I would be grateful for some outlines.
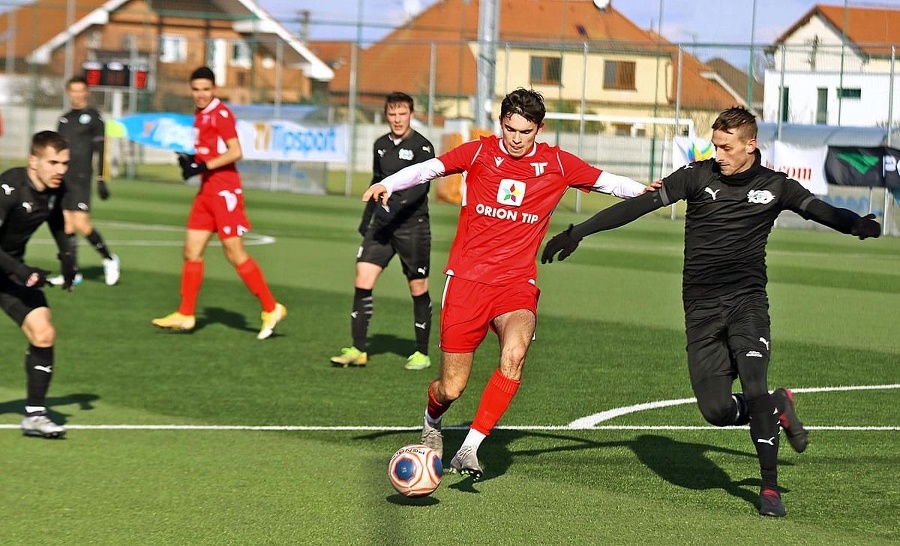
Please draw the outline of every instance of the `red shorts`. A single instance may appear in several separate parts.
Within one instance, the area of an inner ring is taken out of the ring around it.
[[[450,353],[473,353],[486,336],[489,328],[493,329],[492,322],[495,318],[506,313],[518,310],[529,310],[537,317],[537,307],[540,291],[533,283],[525,281],[508,285],[491,285],[470,281],[452,276],[447,276],[441,303],[441,322],[440,347],[442,351]]]
[[[243,235],[252,228],[244,208],[244,199],[242,190],[239,188],[233,191],[223,190],[214,195],[199,194],[195,197],[187,222],[187,229],[216,232],[220,239]]]

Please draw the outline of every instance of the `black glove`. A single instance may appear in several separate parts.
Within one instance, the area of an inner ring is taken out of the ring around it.
[[[106,200],[110,197],[110,193],[107,185],[104,179],[97,178],[97,192],[101,200]]]
[[[558,252],[558,258],[561,262],[569,256],[577,249],[580,239],[575,239],[571,234],[573,227],[572,223],[566,230],[556,235],[547,242],[541,257],[541,264],[553,263],[553,258]]]
[[[858,236],[860,240],[871,237],[878,238],[881,233],[881,226],[878,222],[874,220],[877,217],[873,214],[868,214],[868,215],[858,218],[851,229],[851,235]]]
[[[49,271],[32,267],[22,264],[18,271],[16,271],[15,276],[24,286],[32,288],[40,288],[48,284],[47,276],[51,273]]]
[[[208,170],[205,162],[198,162],[193,154],[191,155],[182,153],[178,153],[178,161],[181,167],[183,180],[187,180],[192,177]]]
[[[73,290],[75,278],[78,273],[78,268],[76,263],[74,254],[70,251],[60,252],[57,257],[60,261],[63,278],[63,289],[69,291]]]

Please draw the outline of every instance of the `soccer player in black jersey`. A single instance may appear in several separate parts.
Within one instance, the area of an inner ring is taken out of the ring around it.
[[[762,166],[757,148],[757,125],[754,115],[740,106],[723,111],[712,125],[716,158],[686,165],[663,179],[659,190],[619,203],[551,238],[542,255],[542,264],[569,257],[584,236],[624,225],[649,212],[683,199],[686,203],[683,287],[689,374],[700,411],[708,422],[717,426],[749,425],[751,439],[756,449],[761,470],[760,515],[782,517],[786,515],[777,480],[777,460],[780,425],[793,449],[802,453],[808,444],[807,432],[795,413],[792,391],[780,387],[770,394],[766,375],[770,358],[770,339],[765,252],[768,237],[780,211],[789,210],[838,231],[862,239],[880,236],[880,226],[871,215],[861,217],[853,211],[828,205],[787,175]],[[744,392],[732,394],[731,385],[739,377]]]
[[[428,290],[428,276],[430,265],[431,238],[428,205],[429,183],[393,193],[386,207],[378,206],[371,200],[366,205],[358,231],[364,238],[357,252],[355,287],[351,319],[351,334],[353,345],[342,349],[341,354],[330,359],[334,366],[365,366],[368,360],[367,349],[368,326],[373,312],[373,289],[379,276],[395,255],[399,256],[403,272],[407,279],[412,300],[416,351],[406,360],[405,369],[416,370],[428,368],[431,364],[428,349],[431,324],[431,302]],[[432,143],[411,127],[414,108],[413,98],[404,93],[394,92],[386,97],[384,112],[390,126],[390,132],[375,140],[372,185],[407,166],[425,161],[435,156]]]
[[[27,381],[26,414],[22,422],[23,435],[49,438],[65,437],[66,429],[49,419],[45,401],[53,371],[55,332],[48,304],[41,287],[48,283],[47,276],[49,272],[27,265],[23,261],[27,244],[34,232],[46,221],[59,249],[64,288],[71,289],[78,271],[66,240],[60,196],[60,188],[69,163],[69,151],[67,142],[60,134],[50,131],[42,131],[33,136],[27,167],[13,168],[0,174],[0,308],[18,324],[29,342],[25,358],[25,366]]]
[[[65,227],[72,253],[77,258],[77,232],[86,238],[101,256],[105,283],[111,286],[117,284],[120,276],[119,258],[109,250],[99,232],[93,226],[90,220],[93,161],[96,154],[98,164],[97,191],[100,198],[105,201],[109,196],[104,170],[105,126],[99,112],[88,104],[89,91],[86,81],[80,77],[74,77],[67,82],[66,89],[72,109],[59,118],[57,131],[68,140],[71,160],[65,179],[65,192],[62,198],[65,220]],[[59,283],[58,277],[54,282]],[[76,282],[81,280],[80,275]]]

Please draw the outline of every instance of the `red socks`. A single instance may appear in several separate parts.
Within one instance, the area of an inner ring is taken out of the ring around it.
[[[204,269],[204,262],[202,261],[184,261],[181,282],[181,295],[182,299],[178,311],[183,315],[194,315],[197,300],[203,279]]]
[[[268,285],[265,280],[261,270],[253,258],[248,258],[236,268],[239,275],[252,294],[258,298],[264,312],[270,312],[274,310],[276,306],[276,301],[270,290]]]
[[[508,378],[497,369],[490,379],[483,392],[479,406],[472,423],[471,428],[487,436],[498,422],[508,408],[519,387],[521,381]]]

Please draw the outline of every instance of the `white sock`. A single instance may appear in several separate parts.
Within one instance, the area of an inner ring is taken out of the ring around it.
[[[424,418],[426,423],[432,427],[436,427],[440,426],[442,418],[442,416],[436,419],[436,420],[432,418],[431,417],[426,409]]]
[[[470,446],[477,450],[482,442],[486,437],[486,435],[474,429],[470,428],[468,433],[463,443],[463,447]]]

